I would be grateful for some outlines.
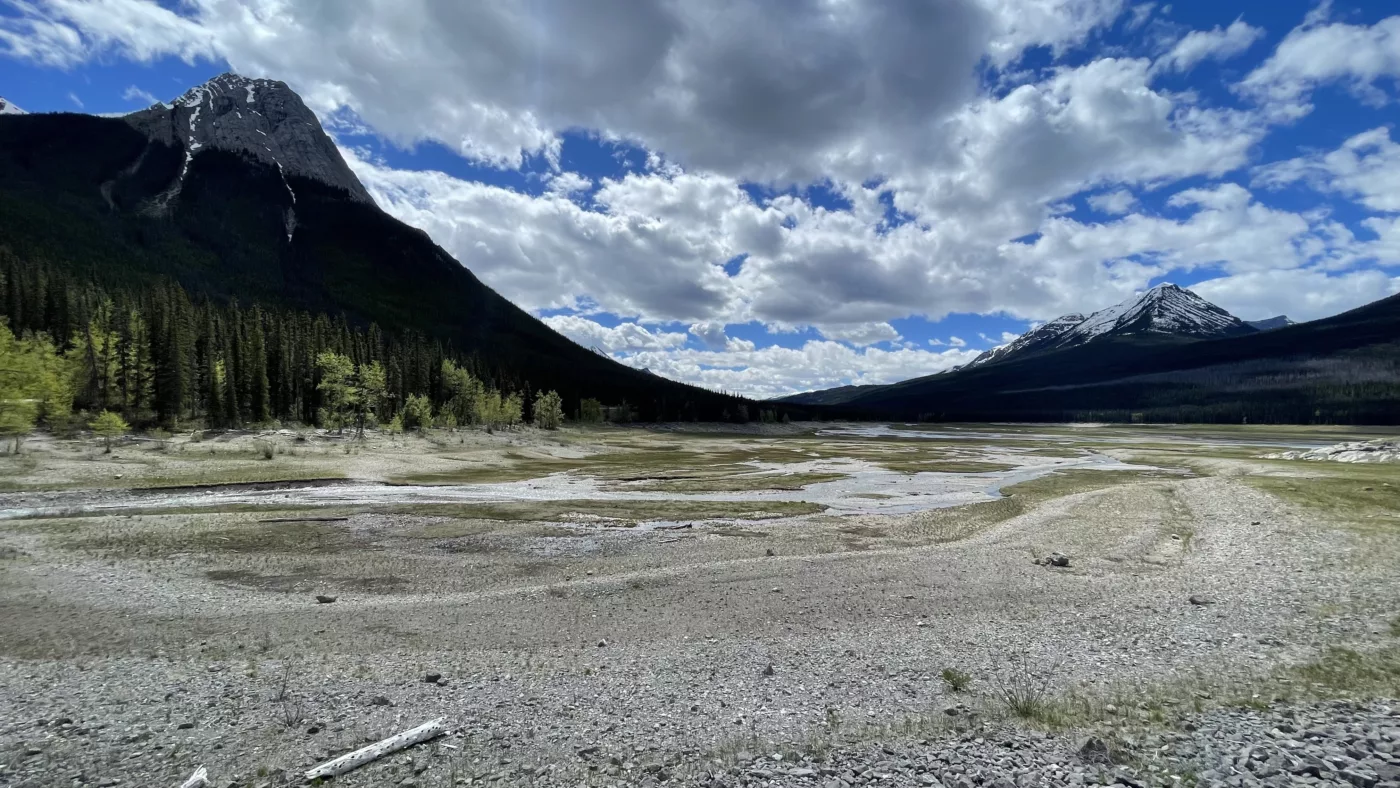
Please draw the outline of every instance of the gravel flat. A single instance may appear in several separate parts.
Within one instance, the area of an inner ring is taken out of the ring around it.
[[[0,527],[0,709],[0,786],[176,785],[202,765],[216,786],[284,786],[313,764],[442,715],[453,723],[453,734],[362,768],[336,781],[341,785],[1063,785],[1094,784],[1354,785],[1395,786],[1396,717],[1386,702],[1207,712],[1192,718],[1191,730],[1130,734],[1131,765],[1102,762],[1082,751],[1088,730],[1040,732],[995,713],[1007,685],[1040,681],[1054,694],[1134,699],[1153,687],[1252,680],[1270,667],[1306,661],[1333,644],[1384,644],[1400,601],[1391,541],[1333,525],[1228,476],[1141,479],[1057,498],[947,540],[963,510],[805,518],[645,532],[532,523],[477,523],[424,514],[361,513],[342,521],[276,527],[239,512],[17,520]],[[957,694],[939,677],[946,667],[966,672],[973,684]],[[1338,746],[1347,762],[1298,772],[1305,755],[1326,760]],[[1237,742],[1258,738],[1263,748],[1243,760]],[[1069,557],[1067,568],[1036,564],[1053,551]],[[1317,727],[1338,726],[1338,735],[1306,736]],[[274,543],[244,542],[254,532]]]

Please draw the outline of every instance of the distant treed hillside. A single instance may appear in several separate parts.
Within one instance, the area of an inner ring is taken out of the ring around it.
[[[926,420],[1129,421],[1400,424],[1400,296],[1393,296],[1342,315],[1240,337],[1201,341],[1146,341],[1123,338],[907,381],[860,394],[846,403],[850,407],[895,417]]]
[[[138,301],[174,282],[188,304],[240,305],[239,312],[260,306],[263,322],[288,310],[365,336],[375,323],[384,335],[438,349],[427,352],[471,359],[472,367],[507,390],[558,390],[571,413],[585,397],[612,405],[627,402],[640,420],[708,420],[758,418],[757,403],[672,382],[622,365],[576,345],[486,287],[422,233],[334,187],[303,178],[283,178],[274,168],[222,150],[200,150],[180,181],[186,157],[182,148],[151,141],[121,120],[67,113],[0,117],[0,239],[19,265],[61,272],[76,282],[108,293],[127,292]],[[182,188],[167,204],[163,198],[178,181]]]

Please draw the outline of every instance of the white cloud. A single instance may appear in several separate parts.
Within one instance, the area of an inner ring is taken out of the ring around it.
[[[74,105],[80,109],[84,107],[84,102],[72,91],[68,92],[67,97]]]
[[[894,342],[901,339],[900,335],[888,322],[869,322],[867,323],[840,325],[823,325],[820,330],[825,338],[848,342],[859,347],[884,342]]]
[[[130,101],[139,101],[148,106],[158,103],[160,101],[153,94],[134,85],[131,85],[126,88],[122,95],[123,100]]]
[[[1204,281],[1191,286],[1191,290],[1244,319],[1261,319],[1284,313],[1296,321],[1306,321],[1335,314],[1371,302],[1400,291],[1400,279],[1376,270],[1355,271],[1333,275],[1317,270],[1294,270],[1290,271],[1259,271]]]
[[[1157,61],[1155,67],[1166,70],[1189,71],[1201,62],[1208,59],[1226,60],[1242,54],[1264,35],[1264,30],[1249,25],[1240,18],[1224,29],[1218,26],[1208,31],[1191,31],[1175,44],[1169,52]]]
[[[646,351],[663,351],[684,346],[687,340],[686,333],[653,330],[633,322],[624,322],[614,327],[607,327],[579,315],[561,315],[542,318],[544,322],[555,330],[583,346],[604,351],[609,354],[625,354]]]
[[[1278,188],[1303,181],[1322,191],[1341,194],[1372,210],[1384,212],[1400,212],[1400,145],[1391,140],[1389,128],[1377,128],[1356,135],[1345,141],[1341,147],[1329,153],[1281,161],[1258,168],[1255,172],[1255,184],[1270,188]]]
[[[1114,191],[1091,196],[1086,200],[1090,206],[1099,212],[1111,215],[1121,215],[1126,214],[1134,208],[1137,203],[1137,199],[1129,190],[1119,189]]]
[[[848,384],[884,384],[943,371],[967,363],[979,352],[953,349],[940,352],[905,349],[885,350],[873,347],[858,349],[833,341],[810,340],[799,349],[774,346],[722,352],[690,349],[641,352],[623,359],[626,364],[650,370],[666,377],[715,389],[734,391],[757,398],[766,398]]]
[[[1387,99],[1376,83],[1385,78],[1400,79],[1400,16],[1392,16],[1367,27],[1340,23],[1324,24],[1316,16],[1288,34],[1271,57],[1247,76],[1240,85],[1241,90],[1270,102],[1275,113],[1284,118],[1297,117],[1312,111],[1306,99],[1313,89],[1324,84],[1340,82],[1371,102],[1383,102]]]

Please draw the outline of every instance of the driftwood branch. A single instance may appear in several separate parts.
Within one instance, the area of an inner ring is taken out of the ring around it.
[[[181,784],[180,788],[202,788],[208,784],[208,777],[206,768],[201,765],[185,782]]]
[[[446,718],[440,718],[414,728],[319,765],[307,771],[305,776],[308,781],[319,778],[339,776],[386,755],[444,734],[449,730]]]
[[[350,517],[295,517],[291,518],[283,518],[261,519],[257,521],[260,523],[287,523],[310,522],[333,522],[348,521]]]

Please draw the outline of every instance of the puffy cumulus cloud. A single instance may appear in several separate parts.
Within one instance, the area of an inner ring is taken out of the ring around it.
[[[1277,210],[1256,202],[1247,190],[1231,182],[1214,187],[1184,190],[1169,197],[1168,206],[1191,212],[1183,219],[1135,214],[1107,224],[1088,224],[1064,217],[1049,221],[1033,243],[1011,244],[1006,253],[1034,268],[1056,263],[1072,267],[1096,268],[1122,260],[1128,264],[1122,294],[1124,298],[1140,285],[1142,277],[1218,264],[1233,272],[1298,267],[1314,261],[1313,248],[1306,243],[1318,229],[1298,214]],[[1147,267],[1134,270],[1133,264]]]
[[[1121,0],[986,0],[986,5],[993,12],[996,33],[987,48],[992,62],[1003,66],[1015,63],[1028,48],[1044,46],[1059,54],[1083,44],[1090,36],[1112,24],[1124,11],[1125,3]]]
[[[885,342],[895,342],[901,339],[900,335],[888,322],[871,322],[866,323],[843,325],[824,325],[819,329],[826,338],[847,342],[859,346],[865,346]]]
[[[1093,195],[1087,198],[1088,204],[1096,210],[1109,215],[1123,215],[1131,211],[1137,205],[1137,199],[1129,190],[1119,189],[1111,192]]]
[[[1326,24],[1314,14],[1307,22],[1289,33],[1265,62],[1251,72],[1240,85],[1241,90],[1272,103],[1274,111],[1283,117],[1296,117],[1312,111],[1306,99],[1314,88],[1329,83],[1341,83],[1371,101],[1385,101],[1385,93],[1376,85],[1380,80],[1400,78],[1400,16],[1392,16],[1369,26],[1338,23]]]
[[[18,58],[60,68],[69,68],[103,55],[112,54],[142,62],[161,57],[176,56],[188,61],[217,57],[220,51],[215,30],[148,0],[10,0],[9,4],[16,14],[0,16],[0,51]]]
[[[1255,171],[1254,184],[1272,188],[1279,188],[1302,180],[1321,190],[1344,195],[1375,211],[1400,213],[1400,144],[1392,141],[1389,128],[1377,128],[1351,137],[1336,150],[1328,153],[1276,162],[1259,168]]]
[[[1208,31],[1191,31],[1178,41],[1155,65],[1159,69],[1179,71],[1189,71],[1204,60],[1225,60],[1241,55],[1264,35],[1263,29],[1251,26],[1240,18],[1224,29],[1218,26]]]
[[[684,346],[688,338],[685,333],[654,330],[633,322],[623,322],[611,328],[577,315],[559,315],[542,318],[544,322],[555,330],[583,346],[604,351],[610,355],[634,353],[644,351],[663,351]]]
[[[689,349],[643,352],[619,359],[635,367],[647,369],[669,378],[710,388],[737,392],[754,398],[767,398],[849,384],[884,384],[944,371],[966,363],[978,355],[977,351],[953,349],[937,352],[904,348],[889,350],[872,347],[856,349],[839,342],[812,339],[799,348],[773,346],[725,351]]]
[[[350,106],[376,130],[404,143],[430,138],[501,166],[519,167],[523,152],[557,152],[558,132],[580,127],[636,141],[694,167],[754,177],[808,181],[822,176],[824,159],[863,150],[900,148],[976,90],[976,69],[996,33],[1011,37],[1000,47],[1009,55],[1028,45],[1076,36],[1090,15],[1079,12],[1082,6],[1117,5],[1099,0],[1021,0],[1035,15],[1059,25],[1051,34],[1032,34],[1027,20],[988,9],[978,0],[890,0],[873,4],[804,0],[776,3],[725,0],[697,4],[672,0],[546,0],[529,3],[461,3],[454,0],[366,0],[349,4],[301,0],[186,0],[178,15],[149,0],[28,0],[3,25],[6,50],[28,59],[68,66],[111,51],[142,60],[161,54],[215,54],[246,75],[277,77],[297,86],[318,111]]]
[[[917,216],[936,217],[966,237],[1014,238],[1034,231],[1053,203],[1100,183],[1157,184],[1194,175],[1218,176],[1246,164],[1250,148],[1266,131],[1248,112],[1199,107],[1150,87],[1150,62],[1144,59],[1102,58],[1076,68],[1061,69],[1044,82],[1022,85],[1001,98],[985,97],[969,104],[942,127],[943,145],[930,153],[931,168],[893,178],[897,208]],[[962,226],[947,224],[947,216],[959,219]]]
[[[622,182],[607,181],[594,198],[606,208],[616,202],[616,211],[588,211],[557,191],[534,197],[504,188],[458,179],[440,172],[398,170],[383,166],[350,150],[342,150],[349,164],[384,209],[411,225],[422,228],[457,259],[503,295],[529,309],[577,306],[588,296],[608,312],[660,320],[704,320],[732,313],[738,296],[720,264],[731,256],[728,242],[712,225],[722,223],[727,203],[703,200],[715,190],[680,182],[650,191],[658,199],[642,213],[629,211],[628,195],[649,187],[643,182],[662,179],[656,175],[630,176]],[[665,195],[691,202],[667,204]],[[663,221],[659,214],[669,213],[675,220]]]
[[[1400,276],[1390,276],[1379,270],[1364,270],[1333,274],[1320,270],[1297,269],[1288,271],[1258,271],[1204,281],[1191,286],[1191,290],[1244,319],[1261,319],[1284,313],[1296,321],[1305,321],[1328,316],[1360,306],[1400,291]]]

